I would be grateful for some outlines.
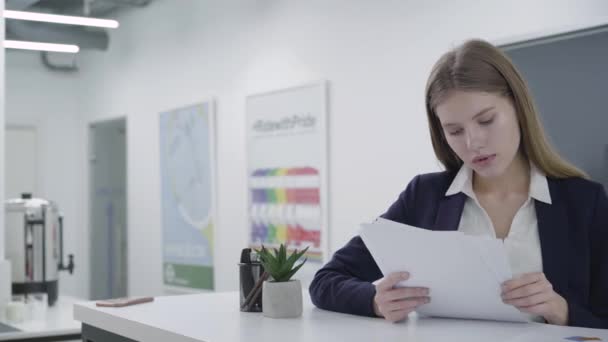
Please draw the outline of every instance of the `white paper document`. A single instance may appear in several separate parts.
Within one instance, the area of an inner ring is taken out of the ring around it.
[[[418,308],[417,312],[428,316],[520,322],[527,322],[529,316],[502,302],[500,285],[512,276],[506,252],[502,241],[490,237],[472,236],[456,231],[432,231],[414,227],[383,219],[379,219],[371,224],[361,224],[361,237],[383,274],[406,271],[410,273],[410,279],[402,282],[396,286],[429,287],[431,302]]]

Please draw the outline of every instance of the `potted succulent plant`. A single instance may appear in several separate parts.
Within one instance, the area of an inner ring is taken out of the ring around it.
[[[301,251],[296,250],[292,253],[288,255],[285,245],[281,244],[279,249],[273,249],[274,253],[263,246],[258,252],[260,259],[265,271],[270,278],[263,283],[262,296],[262,308],[264,316],[274,318],[290,318],[302,316],[302,290],[300,281],[290,278],[305,264],[306,259],[296,266],[296,262],[301,258],[308,249],[308,247]]]

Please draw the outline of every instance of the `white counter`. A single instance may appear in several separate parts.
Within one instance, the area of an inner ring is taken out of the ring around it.
[[[43,318],[24,321],[23,323],[15,324],[4,322],[1,323],[7,324],[19,330],[15,332],[0,333],[0,341],[4,341],[17,339],[36,338],[58,336],[64,336],[80,334],[81,330],[81,323],[73,318],[73,307],[75,303],[83,301],[81,300],[67,296],[60,296],[54,306],[47,308],[46,313]]]
[[[608,330],[562,327],[536,323],[507,323],[480,321],[420,318],[395,324],[379,319],[340,314],[314,308],[306,292],[304,298],[304,312],[302,317],[295,319],[267,319],[260,313],[240,313],[238,292],[223,293],[157,297],[154,302],[121,308],[97,308],[93,302],[77,304],[74,310],[75,318],[85,324],[138,341],[160,342],[225,341],[335,341],[339,338],[346,341],[451,341],[455,342],[490,341],[532,342],[553,341],[569,341],[563,338],[575,336],[598,337],[608,342]]]

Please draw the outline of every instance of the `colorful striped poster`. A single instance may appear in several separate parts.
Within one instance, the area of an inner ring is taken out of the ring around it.
[[[310,247],[306,256],[310,262],[322,262],[327,250],[326,240],[328,216],[327,199],[326,105],[326,87],[323,82],[311,85],[251,96],[247,99],[249,216],[250,245],[255,248],[262,246],[275,247],[285,243],[289,250]]]

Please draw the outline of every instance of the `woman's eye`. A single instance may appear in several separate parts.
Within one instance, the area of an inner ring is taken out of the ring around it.
[[[459,135],[462,134],[463,130],[462,129],[458,129],[458,130],[449,131],[449,134],[453,136]]]
[[[483,125],[488,125],[492,123],[494,119],[493,118],[488,120],[482,121],[480,121],[480,124]]]

